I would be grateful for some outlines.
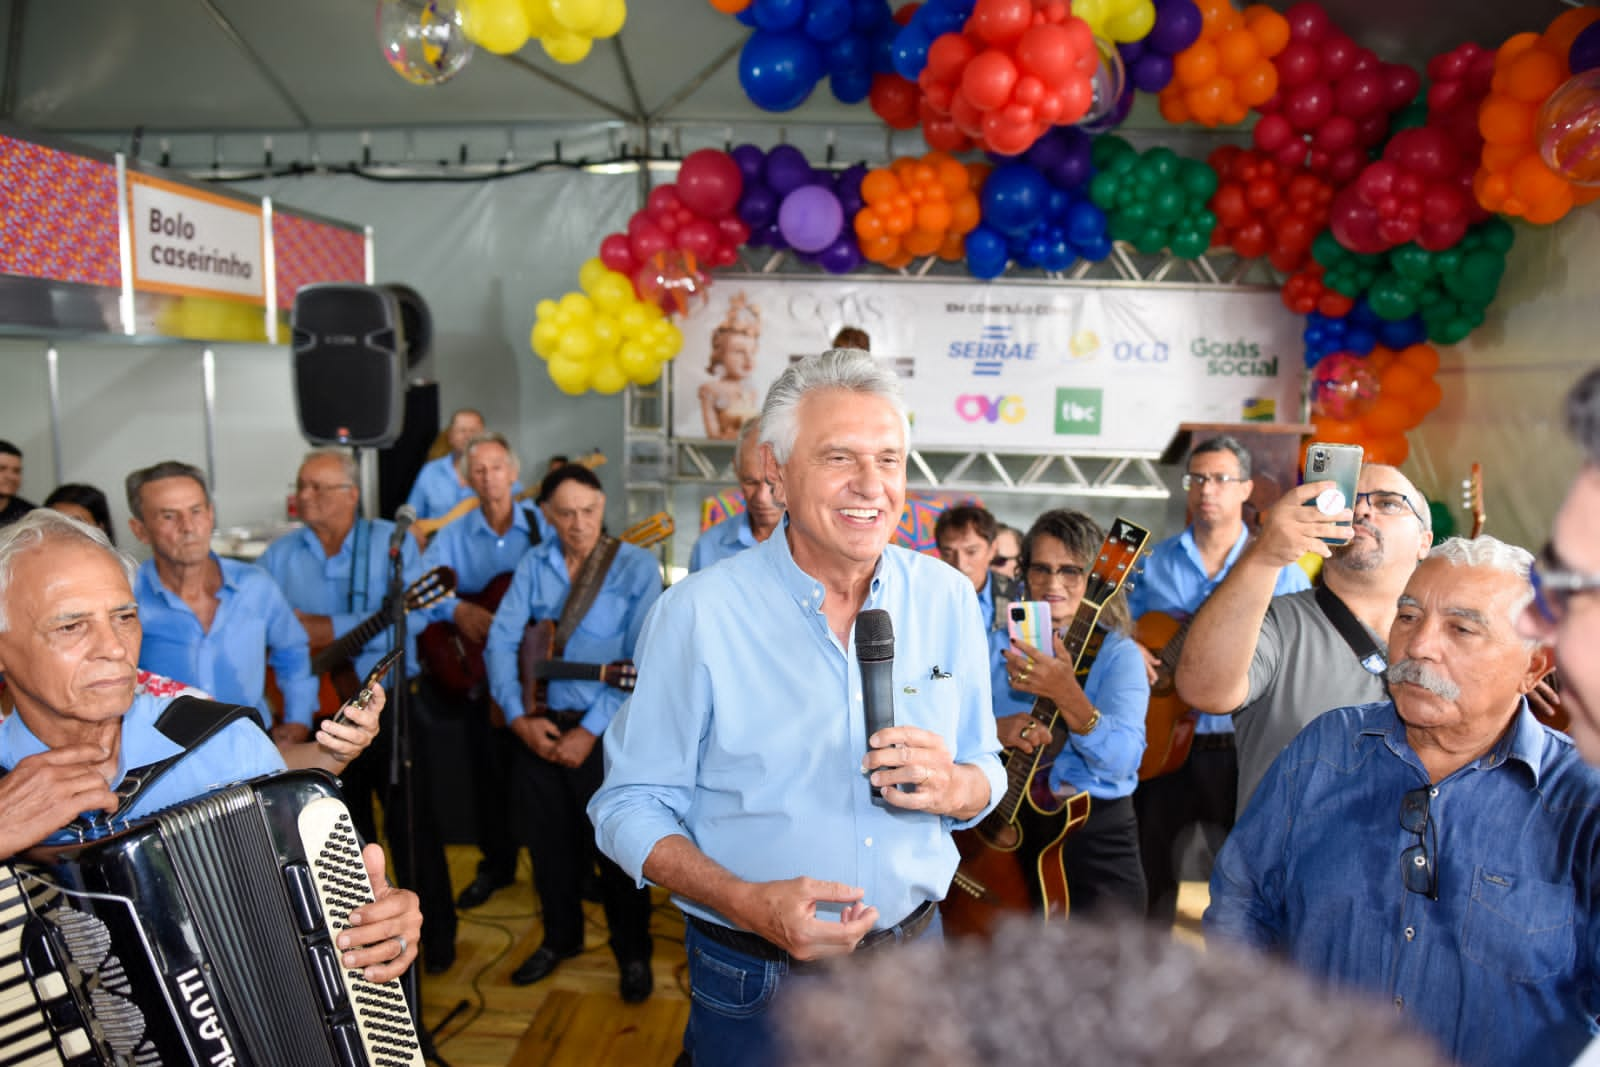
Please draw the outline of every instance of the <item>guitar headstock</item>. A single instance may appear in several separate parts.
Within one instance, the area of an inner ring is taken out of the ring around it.
[[[427,606],[453,593],[456,587],[456,575],[452,568],[440,566],[432,569],[422,576],[405,591],[405,606],[407,611],[414,611]]]
[[[1486,511],[1484,503],[1483,474],[1481,463],[1474,462],[1471,466],[1470,477],[1462,482],[1462,506],[1472,517],[1470,537],[1475,538],[1482,534],[1486,521]]]
[[[675,532],[675,524],[669,512],[661,511],[629,527],[620,534],[620,539],[641,548],[649,548],[665,540]]]
[[[1150,531],[1118,516],[1114,521],[1111,529],[1101,547],[1087,581],[1085,598],[1100,604],[1115,594],[1128,578],[1144,551],[1150,539]]]
[[[610,686],[625,691],[631,691],[635,688],[637,677],[637,669],[632,662],[623,661],[606,665],[602,668],[600,680]]]

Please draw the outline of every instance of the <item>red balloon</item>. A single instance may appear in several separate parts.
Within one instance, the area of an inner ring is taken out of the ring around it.
[[[1335,96],[1326,83],[1318,81],[1303,85],[1287,94],[1284,100],[1283,114],[1296,130],[1314,131],[1328,122],[1335,114]]]
[[[1245,199],[1243,187],[1234,182],[1220,184],[1210,206],[1220,225],[1230,230],[1236,229],[1250,220],[1251,213]]]
[[[646,197],[645,213],[658,224],[670,220],[675,227],[677,214],[683,205],[675,185],[668,184],[654,187]]]
[[[948,113],[937,113],[925,99],[919,107],[924,139],[932,149],[953,153],[964,151],[972,147],[972,139],[962,131]]]
[[[1018,77],[1017,67],[1009,54],[999,49],[992,48],[981,53],[968,63],[962,75],[960,94],[980,110],[991,111],[1003,107],[1010,98]]]
[[[917,11],[922,6],[921,1],[908,3],[894,11],[893,16],[894,21],[902,27],[906,26]]]
[[[1317,44],[1331,27],[1327,14],[1319,5],[1309,0],[1301,0],[1286,11],[1285,16],[1290,25],[1291,40]]]
[[[958,79],[965,66],[977,52],[976,46],[960,33],[946,33],[935,39],[929,47],[926,64],[918,80],[925,91],[930,83],[952,83]]]
[[[602,240],[599,250],[599,257],[606,267],[631,276],[638,265],[633,257],[628,236],[621,233],[612,233]]]
[[[1378,212],[1361,199],[1355,187],[1347,187],[1336,196],[1331,207],[1329,225],[1335,237],[1344,248],[1354,252],[1372,254],[1384,251],[1388,247],[1377,232]]]
[[[1355,122],[1343,115],[1335,115],[1317,129],[1313,135],[1312,142],[1313,147],[1333,154],[1343,151],[1356,143],[1357,128]]]
[[[1269,236],[1265,226],[1259,222],[1251,222],[1234,233],[1230,243],[1237,254],[1245,258],[1259,258],[1267,253],[1269,246]]]
[[[743,185],[743,177],[738,165],[727,152],[707,148],[693,152],[682,161],[677,181],[678,196],[684,206],[704,218],[716,219],[732,214],[738,205]]]
[[[1329,35],[1321,44],[1322,75],[1332,84],[1357,69],[1361,49],[1347,36],[1340,32],[1336,32]]]
[[[1356,181],[1356,187],[1361,198],[1369,204],[1376,205],[1385,198],[1394,195],[1396,179],[1400,176],[1400,169],[1396,163],[1388,160],[1382,160],[1373,163],[1366,167]]]
[[[668,233],[641,211],[635,214],[629,224],[629,242],[634,261],[642,264],[651,257],[672,247],[672,240]]]
[[[720,219],[716,223],[722,243],[737,248],[743,245],[749,240],[750,232],[749,226],[736,216],[728,216]]]
[[[1335,87],[1334,94],[1338,112],[1351,118],[1359,120],[1382,109],[1384,105],[1384,81],[1377,71],[1359,71],[1342,78]]]
[[[1065,25],[1042,23],[1028,28],[1016,45],[1016,60],[1021,69],[1038,77],[1051,87],[1059,87],[1074,74],[1082,58],[1076,35]]]
[[[1033,15],[1033,6],[1030,0],[978,0],[966,25],[966,29],[988,44],[1003,46],[1016,41],[1029,28]]]
[[[1291,89],[1318,80],[1321,64],[1320,53],[1312,43],[1296,40],[1290,44],[1273,61],[1278,73],[1280,88]]]
[[[1037,128],[1026,124],[1009,122],[1003,114],[990,113],[983,121],[983,143],[991,151],[1004,155],[1018,155],[1027,150],[1043,132],[1043,128]]]
[[[985,112],[963,94],[958,92],[951,101],[950,116],[957,128],[966,134],[975,138],[982,137]]]
[[[677,248],[702,260],[712,260],[714,252],[721,242],[719,229],[715,223],[705,219],[696,219],[680,228],[675,236]]]
[[[1367,161],[1366,152],[1358,147],[1352,146],[1335,153],[1324,153],[1324,163],[1320,172],[1314,164],[1312,170],[1323,175],[1335,187],[1342,187],[1353,181],[1359,174]]]
[[[1460,158],[1448,136],[1439,130],[1426,127],[1419,127],[1399,131],[1385,150],[1385,157],[1393,159],[1400,167],[1428,178],[1439,179],[1453,178],[1462,171]]]
[[[1281,114],[1269,114],[1262,117],[1257,123],[1253,132],[1253,143],[1262,151],[1275,154],[1281,150],[1292,145],[1299,151],[1301,147],[1300,140],[1289,120]]]
[[[884,72],[875,75],[869,95],[870,108],[889,126],[895,129],[910,129],[917,125],[920,93],[916,84],[896,74]]]
[[[1381,66],[1384,85],[1384,104],[1385,110],[1393,111],[1405,107],[1416,97],[1421,85],[1421,78],[1414,69],[1403,64],[1386,63]]]

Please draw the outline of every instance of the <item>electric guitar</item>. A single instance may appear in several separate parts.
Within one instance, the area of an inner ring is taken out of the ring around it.
[[[1140,781],[1174,772],[1183,766],[1189,755],[1199,713],[1178,696],[1174,683],[1175,670],[1193,618],[1181,619],[1160,611],[1149,611],[1136,622],[1133,636],[1137,642],[1155,654],[1158,660],[1156,680],[1152,685],[1146,720],[1146,747],[1139,770]]]
[[[1008,748],[1003,755],[1008,789],[997,806],[978,826],[953,834],[962,859],[941,909],[945,927],[952,935],[975,934],[987,936],[1000,919],[1013,912],[1041,912],[1046,920],[1065,918],[1071,905],[1061,851],[1066,834],[1086,822],[1091,807],[1088,792],[1079,791],[1063,797],[1053,794],[1049,785],[1049,770],[1068,739],[1067,728],[1053,702],[1039,698],[1031,712],[1035,722],[1047,730],[1051,740],[1030,754]],[[1086,590],[1062,642],[1080,677],[1086,674],[1098,645],[1096,624],[1107,600],[1120,589],[1149,540],[1149,531],[1118,517],[1100,549],[1086,581]]]
[[[475,495],[459,502],[445,514],[430,518],[418,518],[411,525],[412,533],[423,543],[440,529],[480,508],[481,500]],[[604,465],[607,460],[602,452],[596,450],[573,461],[575,465],[583,466],[592,471]],[[513,503],[520,503],[531,499],[537,495],[538,489],[537,484],[514,496]]]

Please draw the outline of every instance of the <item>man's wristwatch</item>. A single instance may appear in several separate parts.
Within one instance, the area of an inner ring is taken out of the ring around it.
[[[1091,715],[1082,727],[1070,727],[1072,732],[1081,736],[1090,734],[1097,728],[1101,720],[1101,711],[1097,708],[1091,708]]]

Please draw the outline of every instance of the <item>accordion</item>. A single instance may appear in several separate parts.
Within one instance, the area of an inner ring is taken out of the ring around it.
[[[342,966],[335,939],[353,908],[373,900],[357,836],[333,780],[320,772],[293,772],[234,786],[145,818],[99,841],[37,848],[0,871],[0,1064],[120,1065],[200,1064],[218,1067],[391,1067],[425,1062],[400,982],[377,984]]]

